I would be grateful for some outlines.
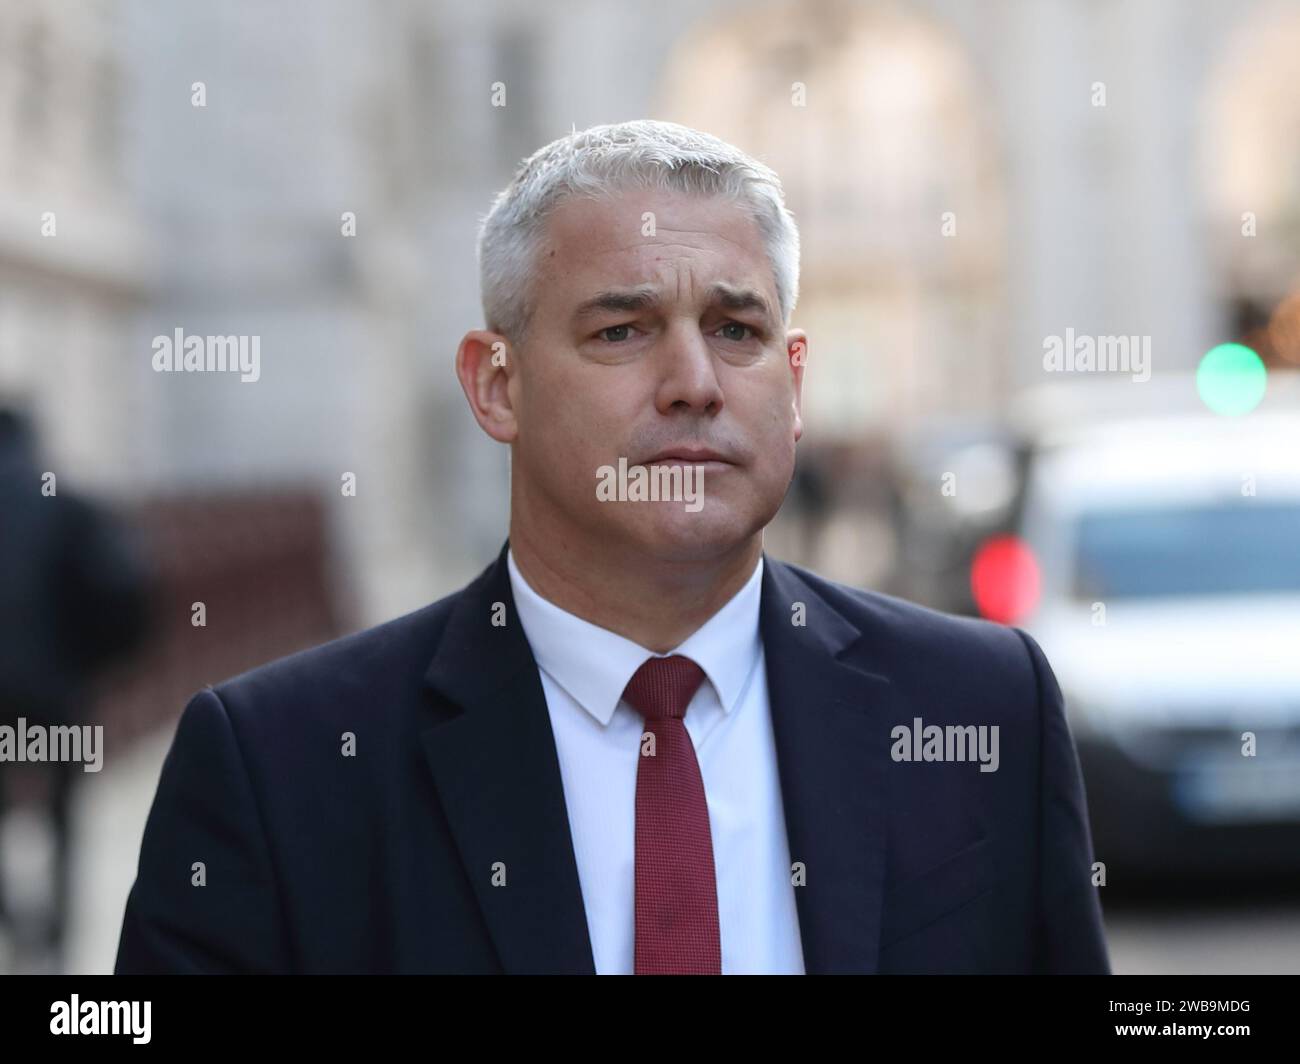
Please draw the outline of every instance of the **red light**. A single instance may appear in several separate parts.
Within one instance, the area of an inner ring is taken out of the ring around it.
[[[1029,614],[1037,604],[1040,590],[1040,573],[1038,564],[1030,548],[1014,535],[998,535],[984,542],[976,552],[971,565],[971,587],[976,606],[983,617],[1004,624],[1011,624]]]

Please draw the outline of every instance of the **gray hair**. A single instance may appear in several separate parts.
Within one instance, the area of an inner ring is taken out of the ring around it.
[[[604,197],[630,187],[670,189],[697,195],[725,197],[740,207],[756,222],[772,267],[782,322],[788,325],[799,291],[799,236],[795,221],[786,207],[780,179],[770,168],[716,137],[673,123],[645,119],[579,130],[551,142],[524,161],[509,185],[497,195],[479,230],[478,249],[481,295],[486,327],[520,343],[532,312],[529,284],[546,217],[561,201],[573,196]]]

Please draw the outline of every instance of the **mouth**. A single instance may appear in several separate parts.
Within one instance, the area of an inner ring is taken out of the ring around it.
[[[727,466],[734,465],[732,461],[719,453],[706,448],[682,447],[674,447],[661,452],[645,461],[645,465],[688,464]]]

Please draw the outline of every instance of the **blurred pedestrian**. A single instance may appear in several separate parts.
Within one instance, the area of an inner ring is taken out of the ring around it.
[[[33,432],[26,417],[16,409],[0,406],[0,724],[17,728],[20,717],[31,727],[82,726],[89,721],[88,689],[98,673],[137,647],[146,629],[148,578],[141,558],[131,547],[125,529],[100,507],[45,476],[38,462]],[[70,897],[70,808],[75,784],[84,767],[80,761],[54,760],[24,764],[0,763],[0,823],[8,808],[35,794],[47,807],[55,840],[49,913],[40,921],[21,921],[6,897],[6,868],[0,862],[0,931],[9,933],[19,948],[48,953],[57,959],[63,949]]]

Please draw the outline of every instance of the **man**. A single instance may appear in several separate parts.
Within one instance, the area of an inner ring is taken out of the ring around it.
[[[494,563],[467,588],[412,615],[269,665],[195,696],[183,714],[150,817],[121,936],[117,971],[376,971],[621,973],[1107,972],[1083,789],[1055,678],[1027,634],[834,584],[763,555],[762,532],[778,510],[793,475],[807,337],[788,326],[798,287],[798,237],[774,173],[727,144],[674,124],[640,121],[576,132],[536,152],[494,204],[479,239],[486,328],[463,337],[455,364],[472,413],[487,435],[511,448],[510,537]]]

